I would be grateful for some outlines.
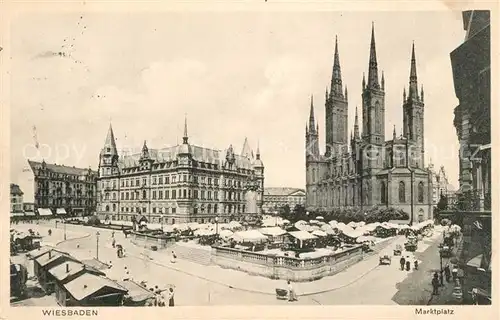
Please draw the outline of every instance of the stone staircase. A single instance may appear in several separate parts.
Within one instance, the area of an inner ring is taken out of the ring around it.
[[[203,265],[212,265],[211,258],[211,247],[194,245],[190,243],[179,242],[167,247],[169,248],[164,251],[168,250],[169,256],[173,250],[175,252],[177,259],[181,259],[186,260],[197,263]]]

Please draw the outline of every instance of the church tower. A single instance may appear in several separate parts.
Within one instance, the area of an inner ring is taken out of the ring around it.
[[[118,164],[118,154],[114,135],[113,130],[111,124],[110,124],[104,146],[101,150],[99,157],[99,177],[108,177],[120,174],[119,173]]]
[[[325,99],[326,131],[325,136],[326,148],[325,155],[328,157],[334,157],[340,155],[347,150],[348,138],[348,106],[347,87],[343,89],[337,38],[336,36],[335,43],[334,62],[333,66],[330,89],[330,93],[328,95],[328,89]]]
[[[368,77],[368,83],[366,83],[363,76],[362,100],[363,104],[363,130],[362,135],[364,142],[365,142],[371,145],[382,146],[385,141],[385,97],[384,78],[382,74],[381,84],[379,81],[374,30],[373,23],[372,26]]]
[[[306,164],[306,207],[314,206],[316,202],[316,188],[315,186],[318,182],[320,175],[320,171],[319,173],[321,158],[320,160],[318,127],[315,120],[313,98],[311,95],[310,114],[308,126],[306,123],[306,144],[305,148]]]
[[[306,125],[306,161],[315,161],[319,160],[320,153],[319,150],[319,140],[318,127],[315,120],[313,96],[311,96],[310,109],[309,126]]]
[[[420,158],[418,162],[420,168],[424,168],[424,97],[423,86],[419,96],[418,87],[415,52],[415,47],[413,43],[412,48],[408,95],[404,97],[403,108],[403,133],[405,137],[415,142],[420,150],[421,154]]]

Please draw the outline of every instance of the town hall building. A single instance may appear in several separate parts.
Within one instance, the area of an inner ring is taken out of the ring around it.
[[[150,149],[145,142],[140,153],[131,155],[119,156],[112,127],[110,125],[105,143],[99,156],[98,201],[98,213],[101,219],[106,219],[131,221],[139,216],[149,222],[170,224],[190,222],[206,223],[215,221],[216,216],[222,222],[227,222],[261,214],[264,188],[264,167],[258,147],[255,156],[246,138],[241,153],[237,154],[231,145],[224,151],[205,148],[190,144],[185,120],[183,143],[175,146],[159,149]]]
[[[348,138],[348,91],[343,87],[337,39],[335,45],[333,70],[329,93],[327,88],[325,99],[326,117],[325,140],[326,144],[324,153],[320,153],[319,140],[319,126],[315,118],[313,100],[311,96],[310,114],[306,130],[306,210],[327,212],[337,208],[358,208],[367,210],[375,206],[384,206],[402,209],[410,215],[410,222],[416,222],[432,218],[432,186],[431,175],[424,162],[425,151],[424,140],[424,91],[418,89],[415,49],[413,44],[411,56],[409,84],[408,91],[404,90],[402,103],[403,115],[402,133],[397,136],[395,126],[391,140],[385,140],[385,99],[386,89],[383,71],[380,78],[378,68],[374,29],[372,25],[368,75],[368,80],[363,73],[362,88],[362,123],[359,127],[357,107],[353,131]]]

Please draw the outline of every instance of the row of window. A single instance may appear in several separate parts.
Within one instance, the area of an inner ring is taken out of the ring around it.
[[[93,176],[85,175],[74,175],[58,173],[53,172],[49,171],[45,171],[41,169],[39,170],[38,171],[38,176],[42,177],[46,177],[70,181],[94,181],[94,177]]]
[[[181,198],[182,199],[220,200],[218,191],[194,190],[181,189],[173,190],[153,190],[151,194],[152,200],[173,199]],[[120,200],[149,200],[147,190],[142,190],[142,197],[140,197],[141,193],[137,190],[136,191],[126,192],[120,192]],[[226,191],[223,192],[224,200],[235,201],[243,201],[243,192]],[[112,200],[117,201],[117,193],[114,192],[111,194]],[[106,200],[110,200],[110,193],[106,191],[104,198]]]
[[[321,201],[321,205],[334,205],[334,199],[338,200],[337,201],[336,205],[341,206],[342,204],[341,198],[342,198],[341,192],[343,191],[343,204],[346,206],[350,205],[349,198],[353,199],[351,205],[356,205],[356,198],[353,196],[357,194],[359,199],[359,192],[355,191],[359,188],[353,185],[351,190],[345,185],[342,189],[339,185],[336,190],[335,194],[328,192],[324,190],[318,192],[322,193]],[[404,181],[400,181],[398,185],[398,197],[399,203],[407,203],[406,185]],[[386,184],[383,180],[380,184],[380,202],[383,204],[387,204],[387,188]],[[418,183],[417,192],[417,200],[420,204],[424,202],[425,187],[422,181]],[[313,197],[315,196],[313,193]]]
[[[193,207],[193,214],[202,213],[218,213],[218,205],[216,204],[213,205],[209,204],[207,206]],[[245,212],[245,205],[224,205],[224,213],[238,213]],[[147,213],[147,207],[137,207],[122,206],[120,208],[120,212],[133,213]],[[176,207],[171,208],[166,206],[164,207],[152,207],[152,214],[163,214],[176,213]],[[111,207],[113,212],[117,212],[117,204],[110,205],[106,205],[104,209],[106,212],[110,212]]]
[[[151,176],[151,185],[162,185],[175,184],[178,182],[192,182],[197,183],[206,184],[210,186],[219,186],[219,179],[210,177],[185,174],[178,174],[180,175]],[[121,180],[121,187],[139,187],[148,186],[148,179],[143,176],[141,185],[141,178],[127,178]],[[224,185],[237,188],[241,188],[245,184],[241,180],[233,179],[226,179]],[[111,188],[116,189],[117,185],[117,180],[102,181],[102,189]]]

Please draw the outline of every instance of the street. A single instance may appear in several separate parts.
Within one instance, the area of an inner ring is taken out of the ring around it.
[[[67,251],[81,260],[91,259],[97,257],[97,230],[100,234],[98,248],[99,260],[113,266],[105,271],[109,278],[119,281],[128,276],[137,282],[146,281],[149,287],[175,285],[176,305],[182,306],[231,305],[262,305],[291,304],[275,298],[275,288],[284,288],[287,283],[283,280],[273,280],[261,277],[254,277],[242,272],[224,269],[217,266],[202,266],[186,261],[180,260],[171,265],[169,252],[151,252],[133,245],[121,232],[114,232],[117,243],[122,244],[125,250],[125,257],[118,258],[112,244],[111,230],[83,226],[66,225],[67,240],[57,245],[62,251]],[[419,270],[413,270],[413,259],[411,271],[399,271],[399,256],[393,257],[391,265],[378,265],[379,255],[375,254],[342,272],[313,282],[293,283],[300,299],[293,305],[358,305],[362,304],[383,305],[426,305],[430,299],[432,289],[430,283],[433,272],[439,269],[438,245],[440,241],[440,232],[435,232],[434,236],[419,242],[419,247],[413,255],[419,260]],[[47,232],[50,227],[54,232],[48,242],[56,244],[63,239],[63,224],[56,229],[52,221],[49,225],[20,225],[15,227],[32,228],[48,239]],[[383,252],[391,252],[396,243],[404,244],[404,237],[400,237]]]

